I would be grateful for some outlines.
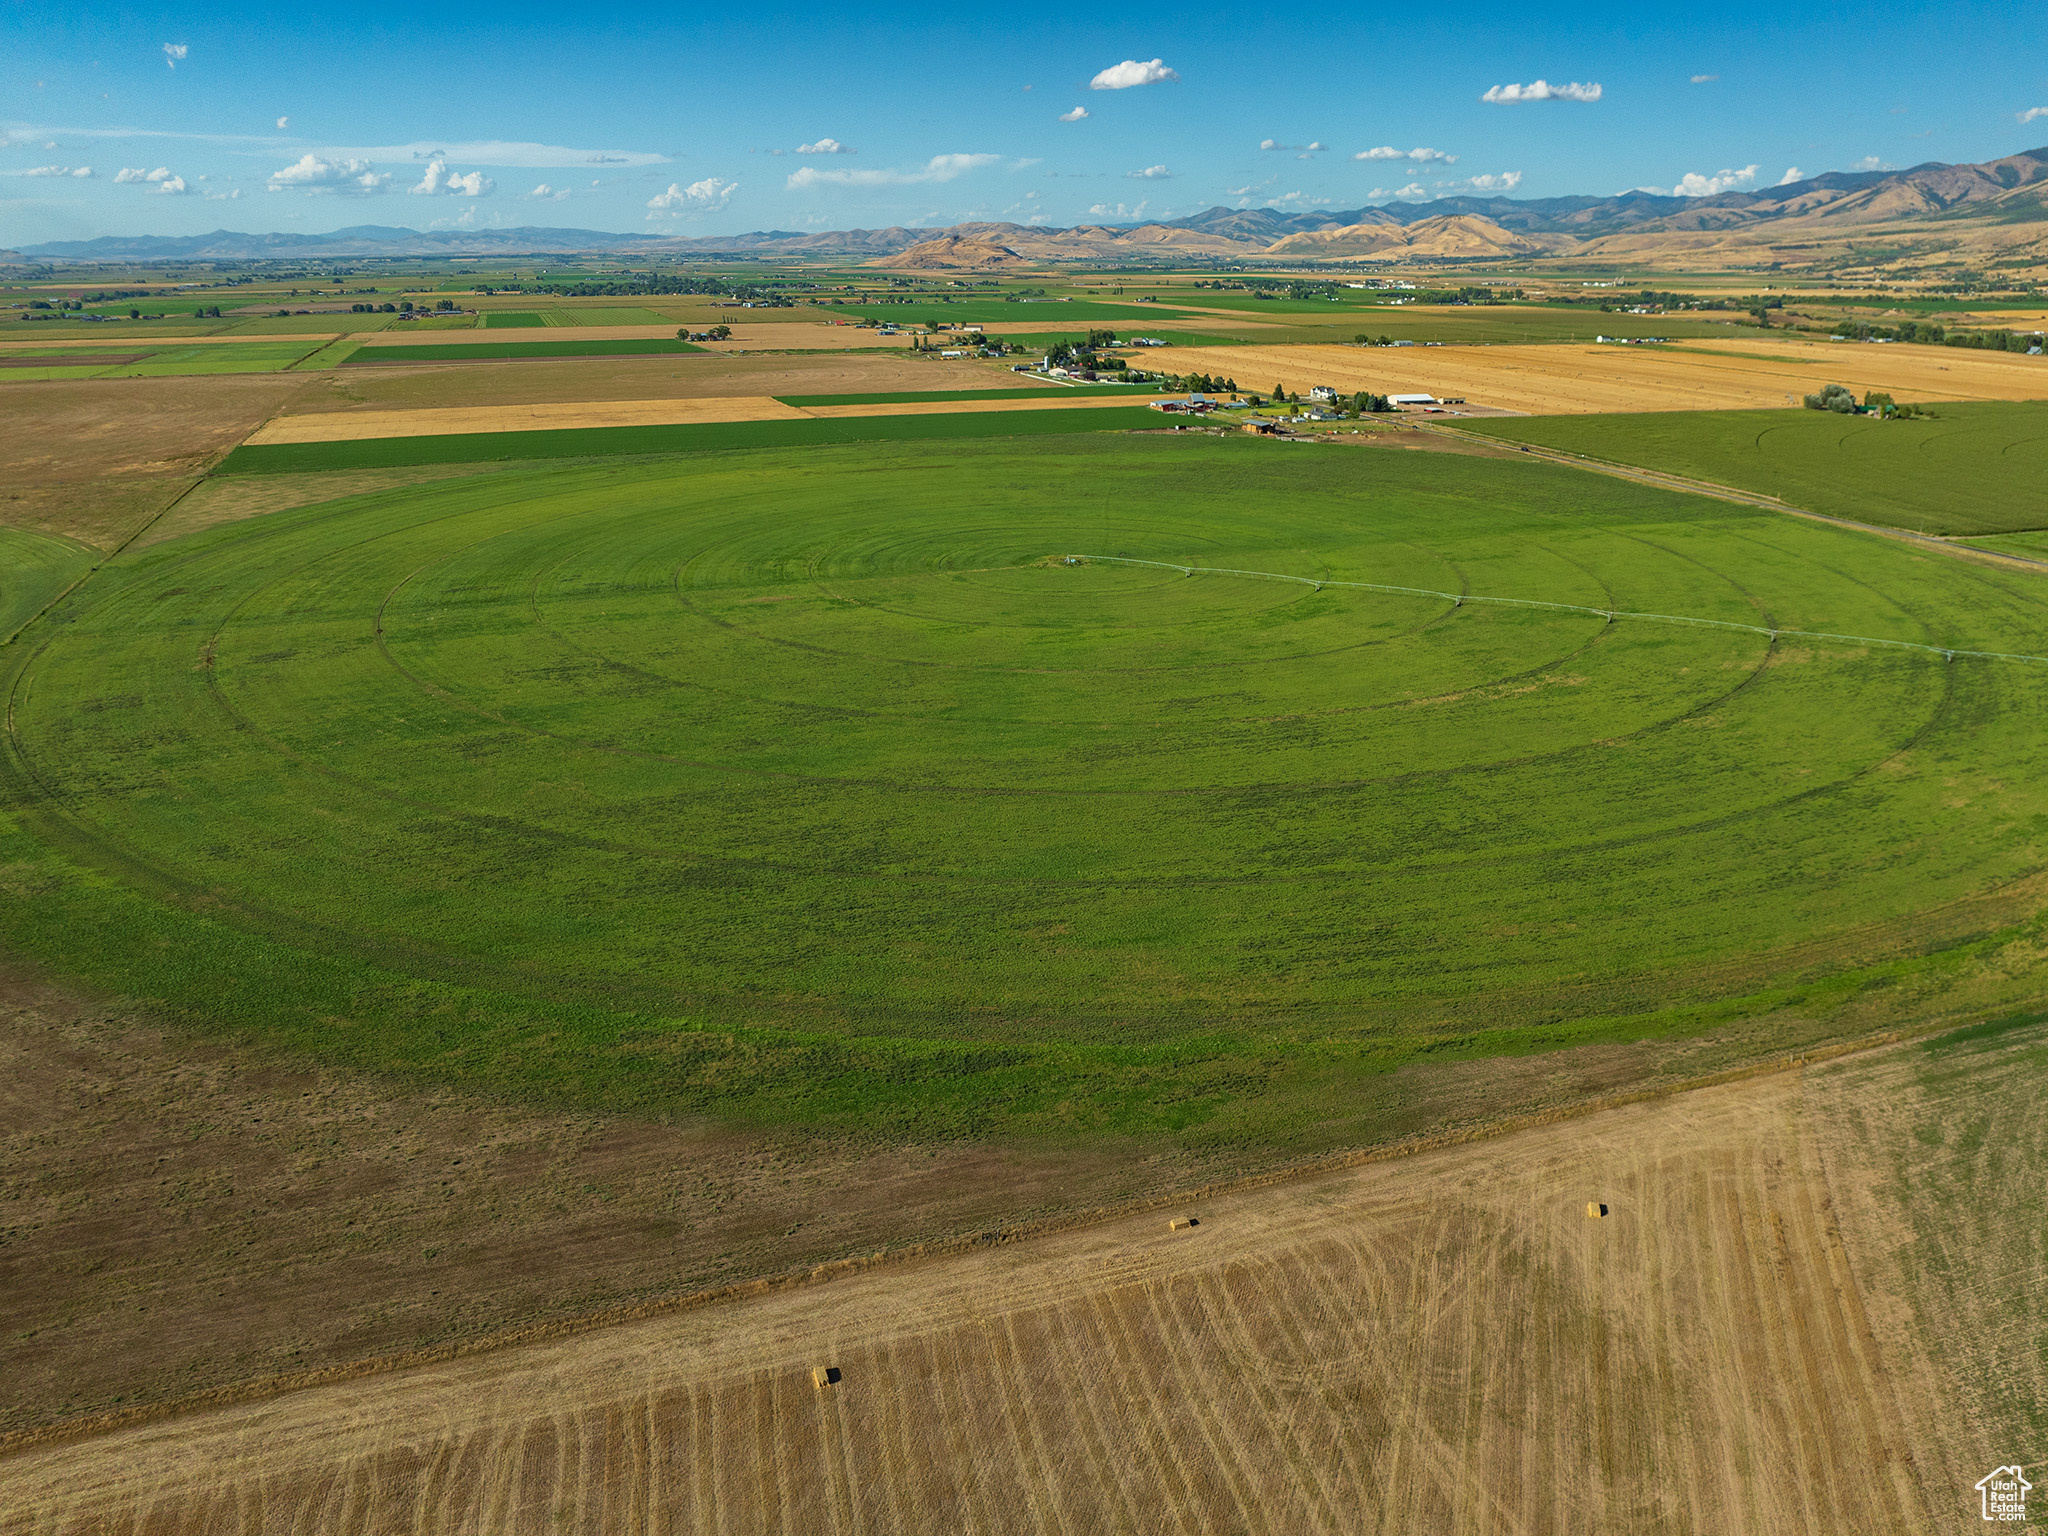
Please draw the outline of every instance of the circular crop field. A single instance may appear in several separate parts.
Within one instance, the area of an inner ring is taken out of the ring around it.
[[[2042,851],[2045,667],[1647,622],[1063,558],[1119,556],[2003,650],[2048,650],[2034,579],[1800,521],[1527,463],[1213,441],[1076,440],[850,447],[490,474],[280,514],[159,546],[113,564],[17,643],[9,722],[8,929],[54,965],[124,991],[359,1062],[599,1099],[704,1106],[791,1120],[887,1115],[932,1127],[1189,1125],[1236,1101],[1448,1049],[1482,1053],[1700,1025],[1682,1011],[1941,947],[2027,915]]]

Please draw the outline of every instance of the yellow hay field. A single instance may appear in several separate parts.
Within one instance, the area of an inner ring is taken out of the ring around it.
[[[671,425],[803,418],[805,413],[766,396],[583,402],[380,411],[328,412],[275,418],[248,439],[251,444],[303,443],[597,427]]]
[[[1277,381],[1292,393],[1325,384],[1350,392],[1429,393],[1529,415],[1797,407],[1801,396],[1834,381],[1861,392],[1881,389],[1915,401],[2048,398],[2048,362],[2018,354],[1929,347],[1814,343],[1773,339],[1690,341],[1680,349],[1571,344],[1386,348],[1320,345],[1175,348],[1160,367],[1233,376],[1246,389],[1265,390]]]
[[[251,445],[326,442],[575,428],[668,425],[802,419],[915,415],[1130,406],[1158,397],[1135,389],[1117,396],[1058,396],[997,400],[968,399],[916,403],[882,402],[796,408],[765,395],[729,397],[489,405],[388,410],[329,410],[277,417],[247,439]]]
[[[1912,1222],[1942,1214],[1976,1153],[1919,1158],[1905,1209],[1885,1177],[1927,1106],[1911,1048],[1616,1110],[1503,1138],[947,1257],[18,1451],[0,1461],[7,1529],[46,1536],[310,1530],[902,1533],[1182,1532],[1771,1533],[1957,1531],[1976,1518],[1972,1481],[2006,1451],[1996,1407],[1970,1384],[2001,1296],[2017,1322],[2040,1291],[2043,1258],[2024,1237],[1974,1259],[1998,1286],[1952,1296],[1911,1266]],[[1976,1099],[1950,1103],[2038,1153],[2044,1120],[2021,1059]],[[2042,1383],[2040,1359],[2017,1349],[1999,1363],[2021,1395]]]

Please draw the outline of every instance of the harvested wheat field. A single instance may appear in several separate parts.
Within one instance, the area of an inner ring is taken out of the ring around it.
[[[1165,364],[1180,372],[1222,373],[1249,389],[1265,389],[1276,381],[1293,393],[1324,383],[1348,392],[1429,393],[1527,414],[1549,414],[1797,407],[1801,397],[1833,381],[1861,392],[1881,389],[1915,401],[2048,398],[2048,362],[2020,354],[1931,347],[1811,343],[1777,340],[1703,340],[1676,347],[1559,344],[1382,349],[1332,345],[1175,348]]]
[[[312,1530],[834,1532],[1906,1532],[1951,1530],[1975,1516],[1973,1482],[1989,1467],[2024,1455],[2045,1380],[2040,1353],[2020,1346],[2043,1297],[2044,1255],[1999,1209],[2031,1188],[2048,1123],[2031,1088],[2044,1052],[2036,1030],[1944,1051],[1914,1045],[1628,1107],[1485,1141],[946,1258],[899,1266],[20,1451],[0,1461],[0,1526],[11,1532],[274,1532]]]
[[[800,419],[806,414],[765,395],[684,399],[625,400],[314,413],[275,418],[248,438],[249,444],[331,442],[532,430]]]
[[[901,352],[716,355],[711,354],[549,359],[539,367],[529,361],[456,362],[308,373],[305,392],[292,402],[294,413],[613,401],[628,399],[851,394],[1010,387],[1016,376],[989,363]]]
[[[1076,397],[1063,393],[1045,398],[871,403],[797,408],[768,396],[628,400],[385,411],[367,410],[317,412],[274,419],[247,439],[251,445],[345,441],[531,430],[856,417],[947,414],[1129,406],[1154,397],[1135,390],[1128,395]]]

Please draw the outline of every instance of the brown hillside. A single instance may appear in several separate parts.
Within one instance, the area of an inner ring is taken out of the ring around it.
[[[866,265],[883,268],[938,270],[980,270],[1025,265],[1027,260],[1009,247],[984,240],[948,235],[920,243],[897,254],[871,260]]]
[[[1406,256],[1439,257],[1489,257],[1552,251],[1571,243],[1568,237],[1551,237],[1545,242],[1510,231],[1481,215],[1446,215],[1424,219],[1404,228],[1392,221],[1365,223],[1289,235],[1269,246],[1263,254],[1330,259],[1396,259]]]

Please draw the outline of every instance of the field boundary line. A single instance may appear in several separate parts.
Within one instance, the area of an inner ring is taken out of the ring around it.
[[[1068,555],[1059,557],[1071,563],[1111,563],[1180,571],[1188,576],[1218,575],[1301,584],[1319,590],[1330,587],[1439,599],[1458,605],[1477,603],[1568,612],[1604,618],[1609,623],[1625,619],[1740,631],[1768,637],[1774,644],[1784,637],[1823,640],[1922,651],[1941,656],[1947,661],[1967,657],[2048,664],[2048,656],[1978,650],[1880,638],[1755,625],[1734,621],[1609,609],[1545,600],[1453,593],[1393,585],[1237,569],[1179,565],[1172,562],[1099,555]]]
[[[0,641],[0,648],[11,646],[15,640],[93,577],[210,478],[209,471],[196,476],[189,485],[135,528],[117,545],[95,561]]]
[[[2048,560],[2008,554],[1956,542],[1960,538],[2000,535],[1935,535],[1823,513],[1785,502],[1782,498],[1715,482],[1536,444],[1526,444],[1442,424],[1412,422],[1412,429],[1469,443],[1484,444],[1529,454],[1533,458],[1657,487],[1706,496],[1941,550],[1949,555],[2048,571]]]
[[[1948,1019],[1915,1027],[1894,1028],[1692,1077],[1650,1085],[1484,1123],[1330,1153],[1256,1173],[1116,1203],[821,1262],[729,1284],[491,1332],[474,1338],[320,1368],[230,1383],[154,1403],[0,1433],[0,1457],[224,1407],[411,1369],[793,1290],[882,1269],[892,1269],[1127,1220],[1134,1216],[1323,1177],[1505,1137],[1633,1106],[1888,1050],[1964,1026]]]

